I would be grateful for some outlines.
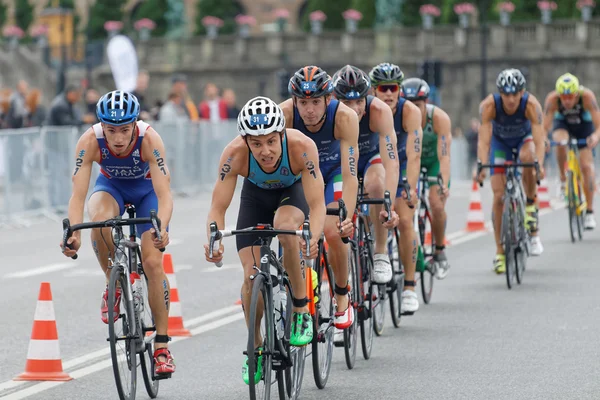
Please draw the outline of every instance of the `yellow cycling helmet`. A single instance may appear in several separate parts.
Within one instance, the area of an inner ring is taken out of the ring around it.
[[[569,73],[566,73],[558,78],[556,82],[556,90],[559,95],[567,94],[574,94],[578,93],[580,88],[578,78],[573,75]]]

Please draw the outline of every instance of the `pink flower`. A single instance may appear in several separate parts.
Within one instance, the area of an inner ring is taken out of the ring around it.
[[[505,1],[498,4],[498,10],[504,12],[510,13],[514,12],[515,8],[515,4],[509,1]]]
[[[327,18],[326,14],[322,11],[321,10],[317,10],[312,12],[311,12],[309,16],[310,21],[320,21],[322,22],[326,20]]]
[[[104,24],[104,29],[109,32],[114,31],[118,31],[122,29],[123,25],[124,24],[120,21],[106,21]]]
[[[134,28],[139,31],[140,30],[145,28],[151,30],[155,29],[156,25],[154,21],[153,21],[148,18],[142,18],[144,19],[137,20],[134,24]]]
[[[595,1],[593,0],[579,0],[576,5],[578,9],[582,9],[584,7],[595,7]]]
[[[19,26],[13,25],[7,25],[3,30],[3,36],[8,37],[14,37],[21,38],[24,36],[24,32]]]
[[[440,10],[438,7],[432,4],[425,4],[420,7],[419,12],[422,15],[431,15],[437,17],[441,16]]]
[[[290,15],[289,10],[285,8],[278,8],[274,10],[274,15],[276,19],[288,19]]]
[[[555,10],[557,9],[557,5],[556,2],[552,1],[548,1],[544,0],[545,1],[539,1],[538,0],[537,5],[540,10]]]
[[[239,25],[249,25],[251,26],[256,24],[256,20],[253,16],[249,15],[238,14],[235,18],[236,23]]]
[[[30,29],[30,36],[32,37],[36,37],[43,36],[47,35],[48,31],[49,30],[47,25],[36,25]]]
[[[344,19],[351,20],[359,21],[363,18],[362,13],[354,9],[349,9],[345,11],[342,13]]]
[[[454,6],[454,12],[459,15],[464,14],[473,14],[475,11],[475,7],[470,3],[459,3]]]
[[[202,18],[201,22],[203,26],[208,27],[206,26],[211,26],[222,27],[224,23],[225,22],[221,19],[217,17],[213,16],[206,16]]]

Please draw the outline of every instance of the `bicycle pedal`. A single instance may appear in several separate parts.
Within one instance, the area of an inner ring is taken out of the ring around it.
[[[371,315],[370,314],[370,310],[363,306],[358,309],[358,316],[360,321],[363,321],[369,319]]]
[[[414,312],[403,311],[401,314],[401,315],[406,316],[410,316],[414,314]]]
[[[153,380],[162,380],[171,378],[172,374],[173,373],[169,373],[167,374],[155,374],[155,377],[154,375]]]

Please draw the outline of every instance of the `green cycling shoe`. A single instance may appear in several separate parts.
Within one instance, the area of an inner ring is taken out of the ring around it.
[[[254,384],[258,384],[262,378],[263,372],[263,363],[262,346],[256,349],[259,354],[257,358],[257,365],[254,377]],[[243,363],[242,370],[242,376],[244,381],[248,386],[250,381],[249,374],[248,357],[246,357]]]
[[[304,313],[294,312],[292,315],[291,329],[290,340],[290,344],[294,346],[299,347],[305,346],[311,342],[313,337],[313,322],[312,317],[309,312]]]

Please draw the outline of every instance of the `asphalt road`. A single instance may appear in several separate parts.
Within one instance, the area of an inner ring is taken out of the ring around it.
[[[471,186],[468,182],[455,182],[447,209],[449,216],[448,229],[451,245],[447,253],[453,269],[444,281],[436,281],[432,304],[422,306],[414,316],[402,318],[402,328],[394,329],[388,315],[384,335],[375,339],[371,361],[365,361],[358,352],[355,370],[347,371],[342,348],[335,350],[332,371],[326,388],[320,391],[313,383],[311,362],[307,360],[301,399],[399,399],[594,399],[600,397],[600,367],[597,334],[600,330],[600,309],[598,292],[600,232],[586,232],[583,242],[570,244],[566,211],[555,204],[556,209],[545,211],[540,221],[545,252],[540,258],[530,258],[523,285],[508,291],[504,277],[492,274],[493,239],[490,233],[464,234]],[[104,282],[87,238],[77,262],[66,258],[59,251],[61,225],[50,221],[23,228],[1,231],[0,298],[4,348],[0,357],[0,396],[9,399],[117,399],[108,351],[107,328],[99,319],[99,301]],[[240,307],[234,304],[238,296],[242,273],[236,257],[234,239],[227,241],[225,265],[220,269],[206,263],[203,256],[204,225],[210,197],[176,199],[171,231],[173,243],[167,250],[173,255],[184,318],[194,337],[174,340],[171,346],[178,370],[171,380],[161,382],[159,399],[247,399],[247,388],[240,377],[246,333]],[[63,365],[75,380],[63,383],[13,382],[11,378],[23,372],[40,282],[51,282]],[[488,185],[482,189],[486,221],[490,216],[491,191]],[[235,200],[226,219],[228,226],[234,226],[239,202]],[[140,376],[137,398],[147,398]]]

